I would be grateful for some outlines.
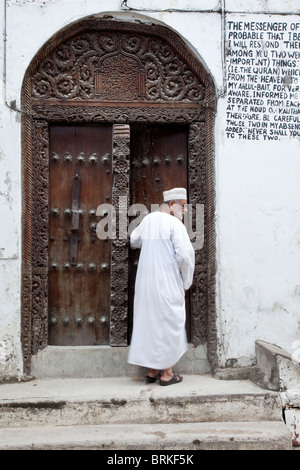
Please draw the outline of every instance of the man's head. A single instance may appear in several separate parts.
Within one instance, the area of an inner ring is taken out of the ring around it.
[[[169,211],[170,214],[176,217],[180,220],[182,220],[183,216],[187,209],[186,205],[187,203],[187,193],[185,188],[174,188],[163,192],[164,203],[168,205]]]

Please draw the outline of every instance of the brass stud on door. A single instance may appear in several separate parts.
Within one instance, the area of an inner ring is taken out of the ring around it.
[[[56,217],[58,217],[60,214],[60,212],[58,208],[52,208],[51,210],[51,214]]]
[[[109,212],[107,211],[109,210],[104,209],[106,210],[102,210],[100,214],[98,214],[100,213],[96,214],[100,216],[103,217],[107,216]]]
[[[103,155],[101,159],[102,164],[104,165],[108,165],[110,161],[110,155],[111,154],[107,153]]]
[[[155,166],[159,166],[161,162],[161,159],[160,158],[156,156],[155,158],[154,156],[153,163]]]
[[[176,160],[178,164],[182,164],[184,160],[184,156],[185,155],[181,154],[176,158]]]
[[[67,317],[65,317],[62,322],[63,326],[66,327],[69,325],[70,321],[71,320]]]
[[[120,152],[115,155],[117,159],[117,160],[122,161],[126,160],[126,156],[125,153],[121,152]]]
[[[96,164],[97,162],[97,154],[95,153],[93,153],[92,156],[89,157],[89,163],[92,164]]]
[[[138,160],[136,159],[135,158],[132,162],[132,166],[135,168],[139,168],[140,166],[140,164]]]
[[[71,217],[72,216],[72,212],[71,209],[68,208],[64,210],[64,215],[67,217]]]
[[[89,217],[95,217],[96,215],[96,209],[90,209],[88,213]]]
[[[88,270],[91,271],[96,271],[97,267],[98,266],[94,263],[89,263]]]
[[[64,161],[67,163],[71,163],[72,161],[72,155],[68,152],[66,152],[64,157]]]
[[[57,153],[53,152],[52,153],[52,158],[51,158],[54,163],[58,163],[60,161],[60,157]]]
[[[75,321],[76,326],[80,327],[82,325],[83,321],[82,317],[77,317],[76,316]]]
[[[80,164],[83,164],[85,160],[84,152],[80,152],[77,158],[77,162]]]
[[[90,224],[90,230],[92,233],[96,233],[97,223],[98,222],[94,222]]]
[[[150,164],[150,160],[148,158],[144,158],[142,161],[143,168],[144,167],[148,167]]]

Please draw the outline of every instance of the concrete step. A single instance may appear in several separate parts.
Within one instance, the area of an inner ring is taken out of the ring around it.
[[[182,383],[162,388],[158,383],[146,385],[141,378],[64,379],[41,379],[23,383],[0,385],[0,427],[58,426],[119,424],[200,423],[272,421],[280,422],[282,418],[281,402],[277,392],[266,391],[248,381],[224,381],[215,379],[209,375],[185,376]]]
[[[291,436],[282,422],[223,422],[152,424],[119,424],[64,426],[37,426],[24,429],[13,427],[0,428],[0,450],[136,450],[133,454],[137,457],[136,451],[141,450],[195,450],[291,450]],[[158,464],[157,457],[153,463]],[[144,459],[149,458],[142,453]]]

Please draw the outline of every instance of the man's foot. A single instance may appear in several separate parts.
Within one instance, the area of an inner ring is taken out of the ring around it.
[[[149,383],[153,383],[160,378],[160,373],[156,370],[152,369],[150,370],[149,370],[147,375],[146,378],[146,383],[151,384]]]
[[[171,379],[169,380],[163,380],[162,377],[161,377],[159,382],[161,386],[165,386],[175,384],[182,382],[183,378],[183,377],[179,375],[174,373]]]

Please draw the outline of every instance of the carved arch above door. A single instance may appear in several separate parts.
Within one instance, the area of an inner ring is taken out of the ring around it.
[[[192,290],[192,340],[195,345],[208,342],[209,361],[214,362],[216,349],[215,310],[215,258],[214,211],[213,119],[215,106],[215,95],[213,81],[204,67],[175,33],[161,26],[102,20],[88,19],[71,26],[60,32],[45,45],[32,61],[25,75],[22,92],[22,108],[24,112],[22,124],[23,208],[22,304],[22,342],[25,374],[30,372],[31,355],[48,345],[47,285],[48,265],[48,199],[49,123],[112,123],[123,125],[139,122],[160,123],[184,123],[189,125],[189,199],[192,204],[201,203],[205,205],[205,246],[196,253],[196,265],[194,283]],[[116,320],[115,331],[116,345],[122,333]],[[116,186],[115,197],[119,193]]]

